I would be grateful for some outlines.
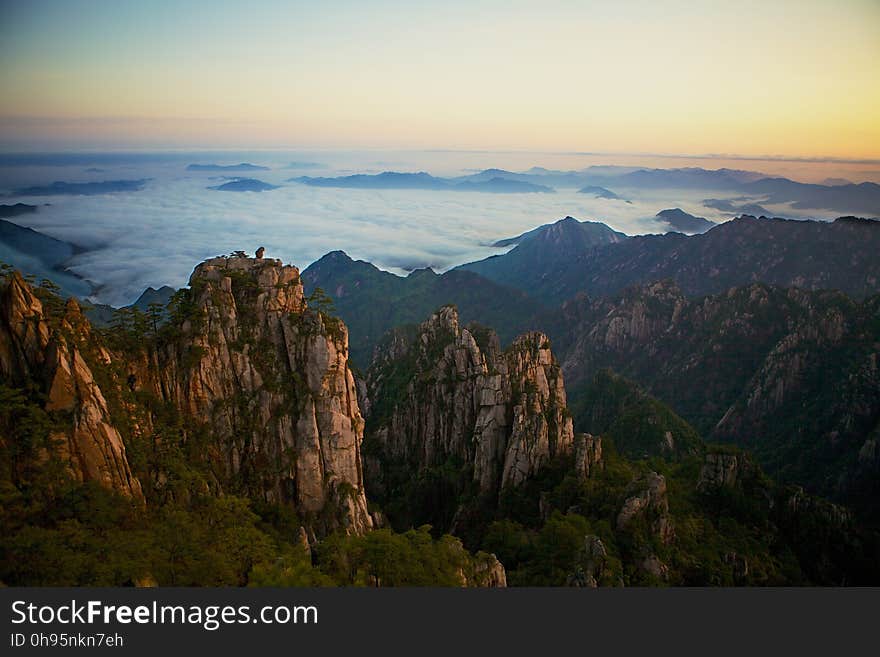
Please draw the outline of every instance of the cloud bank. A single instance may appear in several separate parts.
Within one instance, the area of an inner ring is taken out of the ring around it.
[[[223,193],[207,189],[208,175],[190,174],[178,165],[162,169],[152,168],[141,170],[150,179],[142,191],[83,197],[31,198],[31,202],[48,203],[20,224],[88,248],[70,261],[72,271],[98,285],[93,301],[118,305],[130,304],[148,286],[185,286],[194,265],[206,258],[240,249],[250,252],[263,245],[267,254],[303,268],[330,250],[342,249],[354,258],[367,260],[396,274],[427,265],[439,271],[505,251],[488,245],[568,215],[603,222],[629,235],[665,230],[653,217],[660,208],[675,207],[707,217],[701,193],[688,200],[654,191],[651,197],[632,199],[632,203],[592,197],[572,190],[560,190],[555,194],[475,194],[451,191],[330,189],[281,182],[290,174],[279,167],[261,177],[282,187],[260,193]]]

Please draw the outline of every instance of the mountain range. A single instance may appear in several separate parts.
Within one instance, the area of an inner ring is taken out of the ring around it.
[[[677,233],[624,237],[607,246],[587,245],[569,250],[563,257],[554,257],[554,244],[578,244],[583,238],[580,223],[568,218],[533,234],[506,254],[463,265],[457,268],[476,272],[493,281],[524,290],[547,303],[559,303],[581,292],[595,296],[612,294],[632,285],[669,278],[676,281],[686,295],[697,296],[722,292],[732,287],[758,281],[781,286],[795,286],[811,289],[838,289],[858,299],[877,292],[880,279],[880,266],[875,255],[880,247],[880,222],[846,217],[830,222],[785,220],[743,216],[714,227],[703,234],[688,236]]]
[[[672,169],[635,169],[631,167],[616,167],[598,166],[575,171],[556,171],[535,167],[526,172],[515,172],[493,168],[457,177],[439,178],[424,172],[408,173],[388,171],[377,175],[358,174],[346,176],[317,178],[307,177],[293,178],[289,181],[315,186],[346,188],[460,190],[510,192],[550,192],[557,188],[589,189],[603,198],[614,198],[619,196],[608,187],[635,192],[642,190],[678,190],[722,192],[747,199],[739,213],[748,211],[747,204],[789,204],[796,210],[810,209],[875,216],[880,215],[880,185],[873,183],[813,184],[772,177],[756,172],[728,169],[709,170],[695,167]]]
[[[36,280],[48,280],[57,285],[63,294],[84,297],[91,293],[92,287],[89,283],[67,269],[67,262],[76,254],[82,252],[82,248],[74,244],[54,238],[29,228],[4,220],[0,220],[0,262],[26,272]],[[33,210],[25,210],[25,214],[36,211],[36,207],[18,204],[12,207],[24,206]]]
[[[198,263],[185,289],[148,289],[137,303],[93,322],[78,303],[5,267],[0,276],[0,484],[7,493],[0,529],[0,583],[15,585],[336,585],[555,586],[876,584],[880,579],[880,289],[880,222],[848,216],[824,223],[743,216],[690,236],[678,232],[630,237],[601,223],[566,218],[499,241],[509,252],[439,273],[425,267],[400,277],[335,250],[304,270],[240,252]],[[61,268],[75,247],[3,221],[0,243],[50,255]]]
[[[97,182],[74,182],[56,181],[49,185],[40,185],[15,189],[9,196],[22,196],[83,195],[97,195],[109,193],[141,191],[149,179],[138,179],[136,180],[116,180]]]
[[[240,171],[252,172],[253,171],[265,171],[270,170],[269,167],[255,165],[248,163],[243,163],[228,165],[221,165],[220,164],[190,164],[185,168],[189,171],[225,172]]]
[[[21,203],[17,203],[9,205],[5,204],[0,205],[0,218],[9,218],[24,214],[36,212],[37,206]]]
[[[352,343],[353,361],[364,368],[381,343],[376,336],[412,320],[433,303],[462,303],[468,323],[502,327],[501,346],[513,335],[539,329],[552,338],[575,408],[598,395],[589,391],[595,377],[606,368],[632,379],[711,441],[740,444],[754,452],[761,464],[777,477],[851,504],[872,515],[878,511],[872,482],[880,463],[872,436],[880,420],[877,390],[878,299],[880,274],[875,254],[880,246],[880,222],[844,217],[830,223],[742,217],[695,236],[676,234],[628,237],[601,224],[567,218],[511,239],[516,245],[510,252],[439,275],[420,272],[402,279],[335,252],[302,273],[308,287],[322,286],[335,300],[341,318],[359,328],[368,316],[371,328]],[[577,415],[576,431],[605,431],[608,422],[593,424]],[[433,280],[429,301],[409,278]],[[475,278],[444,287],[438,282],[467,271]],[[413,295],[390,293],[388,289],[409,289]]]
[[[705,443],[696,429],[649,390],[606,370],[598,370],[578,404],[568,398],[566,369],[547,333],[526,331],[504,348],[492,328],[462,325],[454,307],[439,307],[419,323],[400,326],[385,335],[362,376],[348,365],[348,326],[330,313],[328,298],[315,293],[306,298],[298,271],[275,260],[232,255],[197,264],[188,287],[174,294],[164,324],[123,320],[102,331],[90,326],[73,298],[65,303],[50,290],[31,287],[18,273],[5,273],[0,282],[0,380],[4,507],[0,537],[0,580],[8,584],[328,586],[332,585],[555,586],[876,584],[878,535],[851,510],[768,476],[747,452]],[[841,333],[833,312],[870,316],[872,305],[782,291],[807,313],[781,341],[833,339]],[[629,353],[651,350],[628,340],[626,326],[640,331],[641,320],[619,322],[613,312],[576,333],[588,342]],[[688,338],[697,312],[709,319],[718,302],[671,314],[683,322],[673,337]],[[742,298],[770,313],[780,298],[745,290]],[[721,315],[749,327],[750,309],[731,306]],[[679,307],[674,290],[658,285],[648,293]],[[611,339],[591,341],[593,329]],[[580,422],[598,434],[583,433]]]
[[[385,172],[377,175],[358,174],[349,176],[316,178],[307,176],[292,178],[288,181],[318,187],[331,187],[365,189],[414,189],[444,191],[463,191],[497,193],[553,193],[553,189],[545,185],[498,176],[477,179],[470,177],[463,179],[447,179],[435,177],[425,172],[411,173]]]

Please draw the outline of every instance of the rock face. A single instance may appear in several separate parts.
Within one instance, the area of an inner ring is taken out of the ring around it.
[[[602,540],[594,535],[586,535],[584,539],[584,544],[579,555],[577,570],[569,576],[567,582],[568,586],[578,587],[597,588],[602,581],[605,571],[607,556],[607,550]]]
[[[870,506],[876,493],[880,462],[872,457],[872,445],[865,446],[880,424],[880,331],[880,295],[858,303],[837,292],[771,288],[758,283],[699,300],[687,299],[672,282],[660,282],[629,290],[614,299],[577,299],[567,303],[553,333],[573,403],[580,401],[576,393],[606,367],[632,381],[671,408],[711,442],[734,443],[751,451],[770,475],[807,484],[808,489],[859,506]],[[674,449],[679,450],[679,437],[673,431]],[[589,423],[584,427],[598,433]]]
[[[633,483],[634,494],[627,498],[616,519],[617,530],[623,530],[638,516],[644,515],[649,520],[652,531],[665,543],[669,543],[675,538],[675,532],[669,512],[666,481],[665,477],[654,472],[650,472],[643,478]]]
[[[206,422],[218,447],[227,477],[234,479],[252,496],[292,505],[310,528],[320,533],[338,529],[360,534],[372,526],[365,499],[360,452],[364,423],[358,405],[354,379],[348,364],[348,332],[342,321],[307,308],[298,270],[273,259],[232,257],[211,259],[197,266],[191,277],[187,311],[174,318],[174,337],[148,354],[131,372],[140,386],[197,419]]]
[[[478,561],[474,567],[475,572],[472,582],[466,581],[466,585],[470,585],[491,588],[507,588],[507,583],[506,572],[504,567],[494,554],[489,554],[483,559]]]
[[[364,427],[348,357],[348,331],[342,322],[306,305],[298,270],[273,259],[231,257],[208,260],[194,269],[189,288],[176,297],[167,327],[150,338],[108,350],[91,330],[75,302],[51,322],[44,316],[42,305],[19,275],[12,276],[2,293],[2,325],[0,329],[0,376],[20,388],[37,381],[46,395],[46,411],[70,418],[70,429],[54,433],[58,454],[69,463],[72,474],[80,480],[95,480],[129,497],[144,500],[141,483],[131,472],[123,440],[143,440],[151,433],[155,418],[144,397],[174,408],[184,419],[190,433],[200,431],[210,439],[204,457],[217,479],[217,492],[227,491],[293,507],[312,537],[336,530],[361,534],[373,526],[365,500],[360,450]],[[96,383],[95,368],[101,369],[101,387]]]
[[[579,478],[584,479],[588,478],[593,470],[602,467],[602,442],[601,437],[595,437],[590,434],[584,433],[574,435],[574,469]]]
[[[45,409],[53,417],[68,418],[66,429],[53,430],[50,437],[55,446],[53,454],[63,461],[72,477],[80,481],[93,481],[141,503],[144,499],[140,482],[132,473],[122,438],[110,415],[108,405],[83,352],[90,349],[90,329],[75,301],[71,301],[56,326],[51,326],[42,304],[19,274],[15,273],[9,279],[2,292],[2,308],[0,312],[0,379],[16,386],[36,385],[45,396]],[[110,359],[105,352],[91,355]]]
[[[707,453],[701,468],[697,485],[698,490],[703,491],[724,488],[734,488],[739,480],[739,460],[741,456],[736,454],[714,453]]]
[[[496,496],[503,487],[519,485],[557,455],[572,453],[574,436],[560,368],[551,352],[548,338],[540,333],[529,333],[515,340],[509,349],[502,353],[497,336],[489,330],[460,328],[455,307],[444,307],[409,335],[397,330],[378,348],[367,378],[366,390],[370,401],[368,440],[372,441],[380,461],[404,463],[414,472],[444,463],[451,457],[473,469],[473,478],[481,493]],[[601,456],[601,448],[594,441],[582,447],[582,471],[588,472]]]
[[[753,491],[758,489],[769,490],[769,483],[761,474],[759,469],[745,452],[716,451],[709,451],[704,456],[696,487],[699,492],[709,493],[725,489],[747,489]]]

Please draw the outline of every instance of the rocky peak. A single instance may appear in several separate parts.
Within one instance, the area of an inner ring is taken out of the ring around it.
[[[281,260],[266,258],[230,257],[219,257],[202,262],[194,269],[189,282],[191,288],[198,289],[206,288],[215,293],[219,291],[233,296],[220,301],[244,301],[258,312],[301,312],[305,307],[302,285],[297,267],[283,265]]]
[[[433,339],[445,333],[450,333],[457,337],[460,337],[458,310],[453,306],[444,306],[429,319],[420,325],[420,341],[424,344]]]
[[[292,505],[310,528],[319,534],[337,529],[359,534],[373,525],[366,508],[360,454],[364,423],[358,405],[354,379],[348,364],[348,336],[345,324],[319,310],[308,309],[298,269],[269,258],[223,257],[207,260],[196,267],[190,279],[191,310],[187,316],[177,319],[176,338],[151,354],[137,378],[157,395],[208,425],[219,446],[225,473],[252,495]]]
[[[571,453],[574,441],[571,417],[567,410],[561,369],[552,354],[548,336],[535,332],[520,337],[505,351],[501,352],[496,334],[486,329],[461,328],[456,308],[449,306],[441,308],[408,337],[399,331],[385,343],[397,353],[395,358],[379,349],[366,378],[371,404],[369,439],[380,448],[371,469],[381,479],[381,464],[406,464],[411,472],[435,466],[454,458],[473,468],[473,477],[482,493],[495,497],[503,487],[519,485],[557,455]],[[595,449],[590,456],[584,455],[585,461],[596,458]]]
[[[31,374],[39,374],[45,356],[44,351],[49,340],[49,327],[43,316],[43,307],[21,275],[16,271],[9,277],[2,294],[2,316],[3,330],[0,342],[0,373],[11,379],[20,379]]]
[[[92,368],[101,366],[95,359],[94,354],[84,352],[80,345],[88,349],[88,324],[83,318],[75,301],[68,302],[64,319],[59,328],[51,329],[41,302],[17,272],[9,277],[0,295],[2,301],[0,329],[0,376],[17,385],[36,385],[45,400],[43,409],[58,419],[57,428],[48,435],[56,456],[65,463],[71,477],[80,481],[94,481],[125,496],[140,502],[144,500],[140,482],[130,470],[122,437],[112,418],[104,394],[96,382]]]

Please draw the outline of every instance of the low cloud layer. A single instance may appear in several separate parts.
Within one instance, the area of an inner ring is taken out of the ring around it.
[[[50,203],[20,223],[55,237],[76,243],[89,250],[73,258],[70,269],[99,286],[92,300],[115,305],[129,304],[148,286],[184,286],[195,264],[206,258],[240,249],[250,252],[263,245],[267,254],[303,268],[330,250],[338,249],[397,273],[417,267],[431,266],[437,271],[504,251],[487,245],[571,214],[580,220],[598,220],[630,235],[664,230],[653,218],[657,211],[671,206],[714,219],[701,204],[702,194],[688,200],[655,192],[651,198],[632,199],[633,203],[595,198],[569,189],[552,194],[481,194],[439,191],[324,189],[291,183],[262,193],[226,193],[206,189],[212,182],[208,175],[189,175],[179,167],[140,171],[151,179],[142,191],[89,197],[28,198],[28,202]],[[289,172],[279,168],[260,176],[262,180],[280,185]],[[90,179],[123,172],[115,170],[107,173],[90,173]],[[56,180],[64,174],[53,171]]]

